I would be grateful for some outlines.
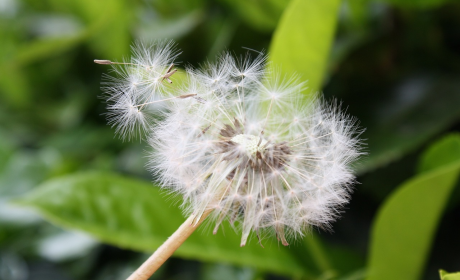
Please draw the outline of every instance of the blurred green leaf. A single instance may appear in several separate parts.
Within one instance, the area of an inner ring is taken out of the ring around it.
[[[398,6],[406,8],[433,8],[452,1],[453,0],[381,0],[382,2],[386,2],[396,6]]]
[[[131,39],[130,32],[133,14],[133,9],[137,6],[128,4],[128,2],[123,0],[102,0],[98,1],[86,0],[75,1],[67,0],[49,0],[52,2],[54,9],[63,10],[76,16],[85,24],[86,28],[87,41],[90,46],[96,55],[115,60],[119,60],[129,52],[129,47]]]
[[[50,57],[61,55],[63,52],[67,51],[83,41],[87,33],[81,33],[70,37],[44,38],[25,43],[18,43],[14,51],[9,58],[4,58],[4,61],[0,61],[0,72],[9,74],[0,76],[0,95],[5,97],[9,104],[20,107],[31,103],[34,90],[37,90],[31,88],[31,75],[27,71],[25,67],[35,62],[46,59]]]
[[[224,20],[220,23],[219,30],[217,33],[215,40],[208,54],[208,57],[218,57],[220,53],[221,53],[225,50],[226,46],[230,43],[235,34],[238,25],[238,21],[237,21],[230,17],[230,18]]]
[[[331,267],[337,275],[335,276],[343,276],[348,275],[350,278],[354,275],[364,275],[365,261],[362,255],[348,248],[335,247],[325,243],[324,245],[326,254],[328,258],[331,263]]]
[[[450,163],[453,163],[460,160],[460,138],[458,134],[452,134],[443,138],[432,145],[423,154],[419,163],[418,170],[419,173],[429,171]]]
[[[449,273],[444,270],[440,269],[439,272],[441,280],[460,280],[460,272],[453,273]]]
[[[280,22],[275,31],[270,48],[270,59],[275,69],[281,68],[282,73],[299,74],[302,80],[308,80],[308,93],[312,92],[316,92],[321,89],[331,47],[336,27],[340,2],[339,0],[326,0],[322,1],[310,0],[292,0],[282,15]]]
[[[205,15],[204,11],[201,9],[197,9],[187,13],[179,14],[172,18],[159,18],[155,11],[147,10],[143,11],[143,19],[136,27],[136,37],[141,38],[142,41],[147,41],[161,40],[165,38],[177,40],[188,34],[204,21]]]
[[[224,2],[238,14],[247,24],[261,31],[270,32],[276,27],[278,21],[281,16],[283,11],[290,2],[287,0],[220,0]]]
[[[368,272],[364,269],[359,269],[361,270],[357,270],[343,277],[340,277],[336,279],[338,280],[361,280],[366,279],[367,273]]]
[[[60,14],[65,14],[75,16],[81,24],[85,27],[80,33],[92,49],[96,55],[103,56],[112,59],[122,59],[129,51],[129,47],[131,39],[131,31],[135,5],[130,5],[127,1],[121,0],[101,0],[97,1],[87,0],[74,1],[68,0],[48,0],[51,10],[59,11]]]
[[[153,187],[149,183],[105,173],[87,173],[50,180],[19,201],[20,204],[33,207],[50,220],[59,225],[85,231],[106,242],[125,248],[149,252],[153,251],[165,241],[179,226],[185,219],[178,208],[170,205],[170,201],[164,199],[159,188]],[[274,243],[264,242],[265,248],[261,248],[255,241],[243,248],[239,247],[240,238],[230,227],[225,227],[215,236],[209,236],[210,231],[197,230],[177,251],[175,255],[180,257],[211,262],[225,262],[245,266],[249,266],[282,274],[299,276],[312,274],[304,263],[309,254],[304,252],[303,259],[297,258],[286,248]]]
[[[208,264],[204,265],[202,275],[200,279],[205,280],[213,280],[217,279],[222,280],[250,280],[257,279],[256,272],[252,269],[246,267],[240,268],[235,267],[225,264],[221,264]]]
[[[425,155],[423,159],[436,160],[437,163],[424,170],[425,172],[411,179],[398,188],[383,205],[380,209],[373,226],[369,265],[369,280],[388,279],[419,279],[422,272],[437,225],[460,172],[460,157],[454,162],[448,157],[442,160],[441,156],[452,149],[453,145],[460,145],[460,134],[451,135],[435,144]],[[435,155],[433,151],[439,153]],[[445,160],[444,164],[440,163]]]
[[[6,132],[1,129],[0,130],[0,173],[3,172],[3,169],[6,165],[10,157],[11,156],[16,152],[17,148],[14,142],[13,141]]]
[[[23,65],[32,63],[40,59],[44,59],[51,56],[56,56],[80,43],[84,38],[84,34],[80,34],[73,37],[53,38],[36,40],[27,44],[18,50],[16,55],[14,58],[14,63],[21,66]]]
[[[175,16],[188,13],[194,10],[201,9],[205,4],[205,0],[153,0],[148,1],[155,9],[159,14],[167,16]]]
[[[116,60],[120,60],[129,53],[129,48],[131,41],[131,30],[132,18],[134,15],[133,9],[135,5],[130,5],[128,1],[120,0],[107,0],[103,1],[81,0],[79,1],[81,9],[84,9],[85,17],[89,24],[89,27],[93,29],[90,31],[92,35],[89,39],[90,46],[94,49],[95,53],[109,59]]]
[[[444,130],[460,118],[460,111],[457,106],[460,102],[460,84],[457,78],[438,78],[422,76],[408,80],[402,84],[393,92],[379,96],[373,96],[371,102],[363,101],[366,106],[361,106],[359,115],[366,117],[363,119],[366,130],[363,136],[369,146],[369,154],[361,160],[357,166],[357,172],[362,173],[373,170],[399,158],[417,148],[438,133]]]
[[[75,1],[63,0],[57,1],[51,0],[46,3],[39,5],[41,9],[49,5],[46,16],[40,14],[33,10],[29,11],[29,6],[18,10],[18,20],[4,23],[0,27],[0,33],[5,39],[5,44],[0,48],[3,52],[0,56],[0,72],[9,74],[0,76],[0,95],[6,99],[9,104],[19,108],[30,104],[32,93],[37,88],[31,89],[31,81],[36,74],[26,68],[36,61],[44,61],[51,57],[56,57],[84,42],[88,43],[95,51],[95,55],[112,59],[120,59],[129,52],[129,46],[131,39],[130,33],[132,12],[131,5],[127,5],[125,1],[119,0],[92,1],[88,0]],[[10,28],[23,36],[12,34],[5,28]],[[72,23],[75,23],[75,28],[71,27]],[[32,6],[37,3],[28,3]]]
[[[350,22],[356,26],[354,27],[364,26],[366,22],[366,19],[370,16],[367,10],[367,6],[369,5],[369,1],[367,0],[346,0],[346,5],[348,8],[349,12]]]
[[[9,65],[0,65],[0,73],[8,73],[8,75],[0,75],[0,96],[4,99],[6,103],[18,107],[24,106],[28,102],[30,91],[30,83],[23,71],[17,67]]]

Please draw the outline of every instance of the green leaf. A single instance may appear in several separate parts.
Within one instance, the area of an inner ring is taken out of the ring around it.
[[[203,266],[202,270],[204,275],[201,275],[200,279],[205,280],[213,280],[217,279],[222,280],[252,280],[258,278],[255,271],[247,267],[243,268],[239,268],[235,267],[225,264],[208,264]]]
[[[134,6],[128,4],[128,2],[119,0],[115,1],[111,0],[98,1],[86,0],[82,0],[77,2],[80,3],[82,9],[85,9],[85,16],[89,23],[89,26],[92,36],[88,42],[95,52],[105,58],[116,60],[120,60],[129,53],[129,47],[131,40],[131,25],[134,14],[133,10]]]
[[[105,58],[113,60],[120,60],[129,53],[129,46],[131,39],[131,32],[135,5],[122,0],[98,0],[100,1],[84,0],[75,1],[67,0],[50,0],[55,10],[64,11],[76,16],[84,23],[87,42],[97,56],[96,58]]]
[[[41,39],[30,42],[25,46],[18,50],[14,62],[21,66],[29,64],[41,59],[45,59],[51,56],[56,56],[74,47],[84,39],[84,33],[70,37],[56,38],[46,39]]]
[[[185,36],[194,30],[197,26],[203,22],[206,13],[201,9],[197,9],[186,13],[181,13],[171,18],[165,18],[154,16],[157,11],[150,11],[151,14],[148,21],[143,21],[135,25],[137,39],[142,37],[142,41],[148,42],[150,41],[161,40],[165,38],[176,40]]]
[[[337,23],[338,11],[340,4],[340,0],[325,0],[321,1],[313,0],[292,0],[284,12],[273,36],[270,48],[270,59],[275,70],[281,69],[282,73],[292,74],[296,74],[300,75],[302,80],[308,80],[308,92],[315,92],[321,89]]]
[[[380,167],[400,158],[406,154],[413,151],[435,135],[447,129],[460,118],[460,111],[458,107],[460,100],[460,84],[457,77],[434,78],[429,76],[419,76],[403,83],[395,91],[362,101],[365,106],[360,106],[359,110],[353,115],[366,116],[362,121],[366,130],[362,137],[367,140],[369,155],[363,158],[357,166],[357,173],[364,173]]]
[[[263,32],[271,32],[276,26],[281,16],[283,11],[286,7],[290,1],[284,0],[220,0],[224,2],[232,9],[250,26]]]
[[[171,204],[171,199],[167,199],[160,189],[148,183],[107,173],[85,173],[52,180],[45,183],[17,203],[35,208],[44,216],[51,221],[61,226],[85,231],[105,242],[126,248],[148,252],[152,252],[166,240],[178,227],[185,220],[177,206]],[[296,276],[313,274],[308,264],[309,259],[308,252],[304,253],[302,258],[296,258],[289,248],[279,246],[275,240],[263,240],[265,248],[261,248],[255,240],[245,247],[239,248],[240,236],[229,227],[225,227],[214,237],[208,227],[205,225],[199,229],[176,251],[175,255],[179,257],[211,262],[225,262],[245,266],[249,266],[276,273]]]
[[[441,269],[439,272],[441,280],[460,280],[460,272],[453,273],[449,273]]]
[[[431,146],[424,153],[421,158],[418,168],[419,173],[425,172],[442,166],[443,165],[456,162],[460,159],[460,137],[456,134],[452,134],[445,137]]]
[[[426,164],[425,172],[412,178],[401,186],[391,195],[380,209],[373,226],[368,275],[368,280],[389,279],[419,279],[423,269],[437,225],[460,173],[460,159],[454,162],[448,157],[442,160],[442,155],[451,150],[454,144],[459,145],[460,135],[456,134],[447,137],[434,145],[423,158],[437,161],[429,170]]]
[[[394,5],[406,8],[431,8],[436,7],[442,5],[451,1],[452,0],[384,0],[381,2],[386,2]]]
[[[8,73],[8,75],[0,75],[0,95],[6,104],[11,105],[15,107],[24,107],[28,103],[29,99],[29,95],[31,91],[29,81],[27,78],[27,76],[22,69],[13,65],[10,64],[6,65],[0,65],[0,73]]]
[[[153,1],[149,1],[148,3],[153,6],[155,13],[156,13],[162,16],[173,17],[177,17],[178,15],[190,13],[192,11],[197,10],[202,8],[206,5],[204,0],[157,0]]]

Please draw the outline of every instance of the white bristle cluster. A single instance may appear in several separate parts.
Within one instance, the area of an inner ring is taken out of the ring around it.
[[[128,139],[135,135],[144,133],[149,131],[151,126],[155,119],[154,115],[157,107],[163,105],[163,102],[157,102],[169,96],[164,79],[168,69],[174,62],[179,53],[174,47],[174,43],[170,41],[161,41],[149,46],[141,44],[133,45],[133,54],[131,60],[121,63],[104,63],[107,64],[112,64],[113,76],[106,75],[103,87],[105,98],[108,104],[108,120],[110,125],[116,127],[116,133],[120,135],[122,139]]]
[[[265,72],[265,57],[261,55],[252,60],[248,57],[237,59],[226,53],[214,64],[207,64],[201,69],[186,69],[187,82],[173,93],[176,98],[167,96],[162,113],[162,119],[153,126],[142,122],[151,122],[147,117],[134,117],[122,110],[120,116],[112,114],[112,122],[119,125],[120,134],[129,134],[129,130],[140,124],[151,131],[149,142],[153,148],[149,167],[160,180],[162,186],[183,197],[186,212],[195,216],[197,221],[206,210],[213,209],[211,217],[214,222],[214,234],[225,219],[242,229],[241,247],[245,245],[252,231],[259,237],[265,233],[274,233],[283,245],[288,245],[287,238],[291,236],[301,236],[312,226],[328,228],[331,222],[339,215],[341,206],[347,203],[354,178],[350,165],[361,154],[357,128],[354,120],[341,113],[337,105],[327,105],[324,100],[315,96],[302,99],[301,92],[306,87],[295,78],[287,79],[278,74]],[[152,92],[153,97],[129,100],[133,103],[125,106],[124,110],[158,97]],[[170,63],[171,51],[164,51],[169,57],[161,60],[163,69]],[[122,105],[118,96],[115,104]],[[123,80],[130,80],[127,73]],[[162,89],[158,84],[155,92]]]

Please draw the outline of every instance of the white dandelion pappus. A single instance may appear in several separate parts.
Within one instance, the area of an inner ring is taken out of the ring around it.
[[[179,54],[172,41],[159,41],[154,44],[149,46],[139,43],[135,44],[132,48],[132,56],[130,60],[125,62],[114,62],[106,60],[95,60],[96,63],[112,65],[112,69],[113,75],[104,75],[105,80],[102,87],[108,110],[107,116],[108,122],[111,126],[116,127],[116,132],[122,139],[129,139],[136,135],[148,132],[155,119],[154,115],[163,104],[161,100],[171,97],[167,87],[167,82],[171,83],[169,77],[177,71],[172,68],[175,60]]]
[[[360,142],[357,137],[360,133],[356,127],[355,120],[340,112],[336,104],[328,105],[321,98],[312,98],[307,102],[298,98],[304,86],[295,79],[284,79],[278,75],[262,73],[264,59],[240,64],[228,55],[223,55],[216,65],[207,64],[208,69],[197,71],[188,71],[190,87],[184,87],[182,94],[197,94],[192,98],[172,100],[168,111],[164,113],[164,119],[153,130],[150,142],[154,149],[150,165],[152,171],[160,178],[162,186],[183,196],[185,212],[194,215],[198,221],[203,213],[213,208],[211,218],[215,223],[214,234],[224,220],[238,224],[242,231],[241,246],[245,245],[251,232],[255,232],[260,241],[260,233],[274,233],[284,246],[288,245],[288,236],[301,236],[312,226],[327,228],[338,215],[341,207],[347,203],[354,178],[350,165],[360,154]],[[242,70],[238,64],[247,68]]]

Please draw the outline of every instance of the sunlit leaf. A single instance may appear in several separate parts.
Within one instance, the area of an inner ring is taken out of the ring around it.
[[[292,0],[284,12],[274,33],[270,48],[270,59],[275,69],[281,68],[282,72],[288,74],[298,74],[302,80],[308,80],[308,89],[306,93],[314,92],[321,90],[330,51],[337,23],[338,11],[340,4],[340,0],[325,0],[321,1],[311,0]]]
[[[460,138],[458,134],[451,134],[438,141],[431,146],[425,151],[420,160],[418,168],[419,173],[425,172],[447,164],[457,162],[460,158]]]
[[[453,273],[449,273],[443,270],[440,270],[439,272],[441,280],[460,280],[460,272]]]
[[[430,158],[437,161],[437,164],[425,169],[423,173],[411,179],[398,188],[389,198],[380,209],[373,226],[369,265],[369,280],[390,279],[419,279],[429,252],[430,246],[435,233],[439,220],[460,173],[460,159],[454,162],[449,157],[443,158],[445,164],[441,164],[441,156],[452,149],[453,143],[460,143],[460,134],[452,135],[436,144],[428,151],[424,158]]]

